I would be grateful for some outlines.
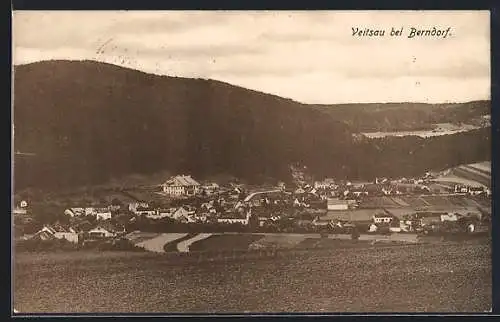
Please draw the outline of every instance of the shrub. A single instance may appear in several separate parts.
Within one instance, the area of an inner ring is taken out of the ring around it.
[[[27,240],[23,240],[19,241],[15,244],[15,250],[21,252],[25,251],[32,252],[57,251],[63,251],[78,250],[79,246],[64,239],[44,240],[31,239]]]

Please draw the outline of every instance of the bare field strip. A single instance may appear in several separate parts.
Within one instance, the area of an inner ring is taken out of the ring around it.
[[[161,234],[160,233],[140,232],[132,232],[128,234],[124,237],[126,238],[135,244],[139,244],[140,243],[159,236]]]
[[[473,185],[477,185],[479,184],[488,187],[492,186],[491,185],[491,177],[486,176],[461,168],[456,168],[454,169],[453,169],[452,173],[457,176],[471,181],[476,183]]]
[[[297,234],[284,234],[280,235],[276,234],[277,235],[266,235],[265,237],[258,240],[252,243],[249,247],[249,249],[274,248],[292,248],[301,242],[306,238],[305,235]]]
[[[459,169],[461,169],[470,173],[474,175],[488,179],[492,178],[491,177],[491,171],[485,171],[481,169],[478,169],[474,167],[467,165],[464,165],[459,167]]]
[[[467,165],[478,170],[482,171],[486,173],[491,173],[492,165],[491,167],[491,162],[487,161],[488,162],[484,162],[471,164]]]
[[[248,250],[250,245],[254,242],[266,237],[262,234],[219,234],[217,235],[213,235],[203,240],[197,241],[191,245],[191,251],[211,251],[244,250]]]
[[[448,197],[442,196],[423,196],[425,197],[421,197],[429,206],[434,207],[439,207],[452,208],[456,206],[446,198]]]
[[[30,256],[17,256],[14,265],[14,305],[19,312],[192,312],[343,312],[482,312],[491,308],[491,249],[488,243],[462,244],[450,243],[388,247],[372,247],[352,249],[333,249],[326,251],[306,251],[283,257],[258,260],[209,262],[189,265],[172,265],[167,256],[156,254],[121,254],[117,256],[102,255],[86,261],[80,251],[56,260],[61,254],[43,255],[44,260],[35,260]]]
[[[201,233],[196,235],[189,239],[183,240],[177,244],[177,250],[180,252],[189,252],[190,250],[190,246],[194,243],[201,241],[208,238],[213,235],[210,233]]]
[[[409,204],[405,202],[405,201],[398,197],[392,197],[391,199],[397,204],[400,206],[404,207],[408,207],[409,205]]]
[[[164,233],[152,239],[149,239],[140,243],[136,244],[136,246],[142,247],[149,251],[154,252],[162,253],[166,251],[164,251],[164,246],[168,243],[170,243],[187,235],[187,233]]]

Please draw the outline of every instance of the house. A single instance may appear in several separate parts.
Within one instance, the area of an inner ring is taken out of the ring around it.
[[[298,198],[295,198],[293,202],[293,206],[296,207],[306,207],[306,208],[310,206],[305,202],[300,201]]]
[[[13,210],[13,212],[11,212],[15,215],[25,215],[27,214],[27,210],[26,208],[22,208],[18,206],[16,206]]]
[[[249,220],[251,215],[250,212],[243,216],[230,212],[228,212],[217,218],[217,222],[223,224],[238,224],[245,225],[245,226],[249,224]]]
[[[137,215],[150,216],[157,214],[157,211],[154,209],[150,209],[152,208],[139,206],[135,209],[135,212],[133,212]]]
[[[173,214],[177,209],[175,208],[172,208],[168,209],[159,209],[153,213],[146,213],[145,216],[146,218],[153,219],[160,219],[167,218],[167,217],[171,218]]]
[[[96,215],[98,210],[93,207],[86,207],[85,210],[85,215],[87,216],[92,215]]]
[[[94,238],[110,238],[118,236],[120,234],[125,232],[125,230],[124,229],[120,229],[112,224],[108,222],[103,222],[88,232],[89,238],[93,239]]]
[[[106,208],[101,208],[96,210],[96,220],[106,220],[111,219],[112,215],[111,211],[110,211]]]
[[[389,224],[393,221],[394,217],[392,215],[386,214],[374,214],[372,218],[372,219],[375,224]]]
[[[432,225],[438,223],[442,221],[442,219],[441,215],[447,215],[447,213],[437,212],[417,212],[416,215],[417,219],[418,219],[421,226]]]
[[[115,204],[114,205],[110,205],[106,208],[109,208],[107,209],[113,212],[119,211],[121,209],[121,205]]]
[[[192,217],[193,220],[197,222],[202,222],[202,223],[207,221],[209,216],[209,214],[203,213],[195,213]]]
[[[375,178],[375,184],[384,184],[388,183],[389,180],[386,178]]]
[[[78,243],[79,239],[79,235],[78,234],[73,228],[69,227],[68,228],[60,225],[56,225],[51,226],[53,227],[51,228],[55,230],[55,232],[54,236],[59,239],[66,239],[66,240],[74,243]]]
[[[185,222],[190,223],[195,222],[194,216],[195,212],[195,210],[187,206],[183,206],[179,208],[172,214],[171,218],[181,222]]]
[[[133,213],[135,213],[137,212],[137,208],[149,208],[149,204],[146,202],[135,202],[133,203],[129,203],[128,208],[129,211]]]
[[[429,192],[430,194],[431,190],[430,187],[429,187],[426,185],[420,185],[419,187],[422,192]]]
[[[202,186],[201,189],[207,195],[211,195],[217,192],[219,189],[220,188],[218,184],[216,183],[210,183]]]
[[[312,225],[315,227],[322,227],[324,228],[329,227],[333,227],[334,225],[332,221],[332,220],[327,219],[323,219],[318,216],[312,221]]]
[[[76,217],[80,216],[85,215],[85,208],[79,207],[75,207],[73,208],[65,209],[64,214],[69,216],[72,217]]]
[[[455,185],[454,188],[454,192],[457,193],[467,193],[469,192],[469,188],[467,186],[459,185]]]
[[[348,201],[346,200],[342,200],[335,198],[331,198],[327,199],[327,209],[330,210],[347,210],[349,207]]]
[[[447,213],[445,214],[441,214],[441,220],[442,222],[449,221],[454,222],[458,221],[458,220],[460,216],[458,214],[454,213]]]
[[[359,189],[351,191],[351,193],[354,197],[359,198],[363,196],[368,196],[369,193],[368,192],[363,190],[357,190]]]
[[[239,201],[235,204],[234,209],[239,212],[245,211],[248,207],[248,204],[244,202]]]
[[[62,227],[64,226],[56,224],[51,226],[47,225],[45,226],[32,237],[33,238],[43,240],[61,239],[65,239],[70,242],[78,243],[79,239],[79,235],[74,229],[70,228]]]
[[[294,193],[297,194],[303,194],[307,191],[302,188],[297,188],[299,189],[296,189]]]
[[[314,184],[314,188],[317,189],[330,189],[335,185],[335,181],[333,179],[327,178],[322,181],[315,181]]]
[[[383,189],[382,187],[382,193],[385,195],[389,195],[393,194],[393,190],[392,188],[388,188],[384,187]]]
[[[164,183],[162,185],[163,192],[169,195],[174,196],[192,196],[196,194],[200,191],[200,184],[196,181],[189,175],[180,175],[173,177],[168,180]]]
[[[471,196],[474,196],[479,195],[485,193],[485,189],[482,187],[469,187],[468,192]]]
[[[53,240],[56,239],[54,235],[54,231],[53,231],[46,227],[44,227],[32,236],[29,239],[45,241],[49,240]]]
[[[82,232],[87,232],[92,228],[92,224],[87,220],[84,220],[73,224],[72,226],[73,230],[79,233]]]

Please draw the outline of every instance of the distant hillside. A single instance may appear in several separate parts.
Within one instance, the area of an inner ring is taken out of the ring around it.
[[[310,105],[313,109],[321,111],[336,120],[342,120],[351,127],[353,131],[360,132],[379,132],[422,130],[430,130],[434,128],[433,124],[442,123],[448,123],[459,124],[463,123],[480,126],[485,122],[483,116],[490,115],[491,109],[491,101],[474,101],[465,103],[445,104],[404,103],[358,104],[320,105]]]
[[[190,173],[199,178],[217,175],[228,175],[254,182],[262,182],[271,179],[290,179],[289,165],[296,162],[305,165],[317,176],[355,177],[370,177],[393,174],[416,173],[431,168],[442,168],[456,164],[487,160],[490,154],[489,129],[428,140],[413,138],[395,138],[354,141],[348,116],[326,117],[323,111],[286,99],[211,80],[179,78],[152,75],[108,64],[93,62],[49,61],[15,67],[14,98],[15,150],[35,155],[16,155],[15,160],[15,189],[30,187],[60,188],[79,185],[92,185],[132,174],[148,175],[162,171],[173,173]]]
[[[156,76],[107,64],[92,62],[51,61],[19,66],[15,69],[15,150],[36,153],[35,157],[17,158],[16,185],[22,186],[34,183],[58,186],[78,183],[91,184],[129,173],[147,173],[167,169],[177,172],[188,172],[198,177],[219,173],[225,173],[256,180],[267,177],[286,176],[289,162],[300,162],[312,165],[320,162],[326,151],[345,150],[350,144],[351,134],[346,126],[340,122],[324,117],[322,113],[303,108],[301,104],[282,98],[253,91],[216,81]],[[332,167],[342,167],[344,160],[330,159]]]

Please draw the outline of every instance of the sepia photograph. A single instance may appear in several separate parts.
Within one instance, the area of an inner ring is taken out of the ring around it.
[[[492,310],[491,189],[491,106],[490,11],[41,11],[15,10],[12,14],[12,174],[11,193],[12,253],[11,294],[13,315],[105,313],[209,314],[300,313],[484,313]]]

